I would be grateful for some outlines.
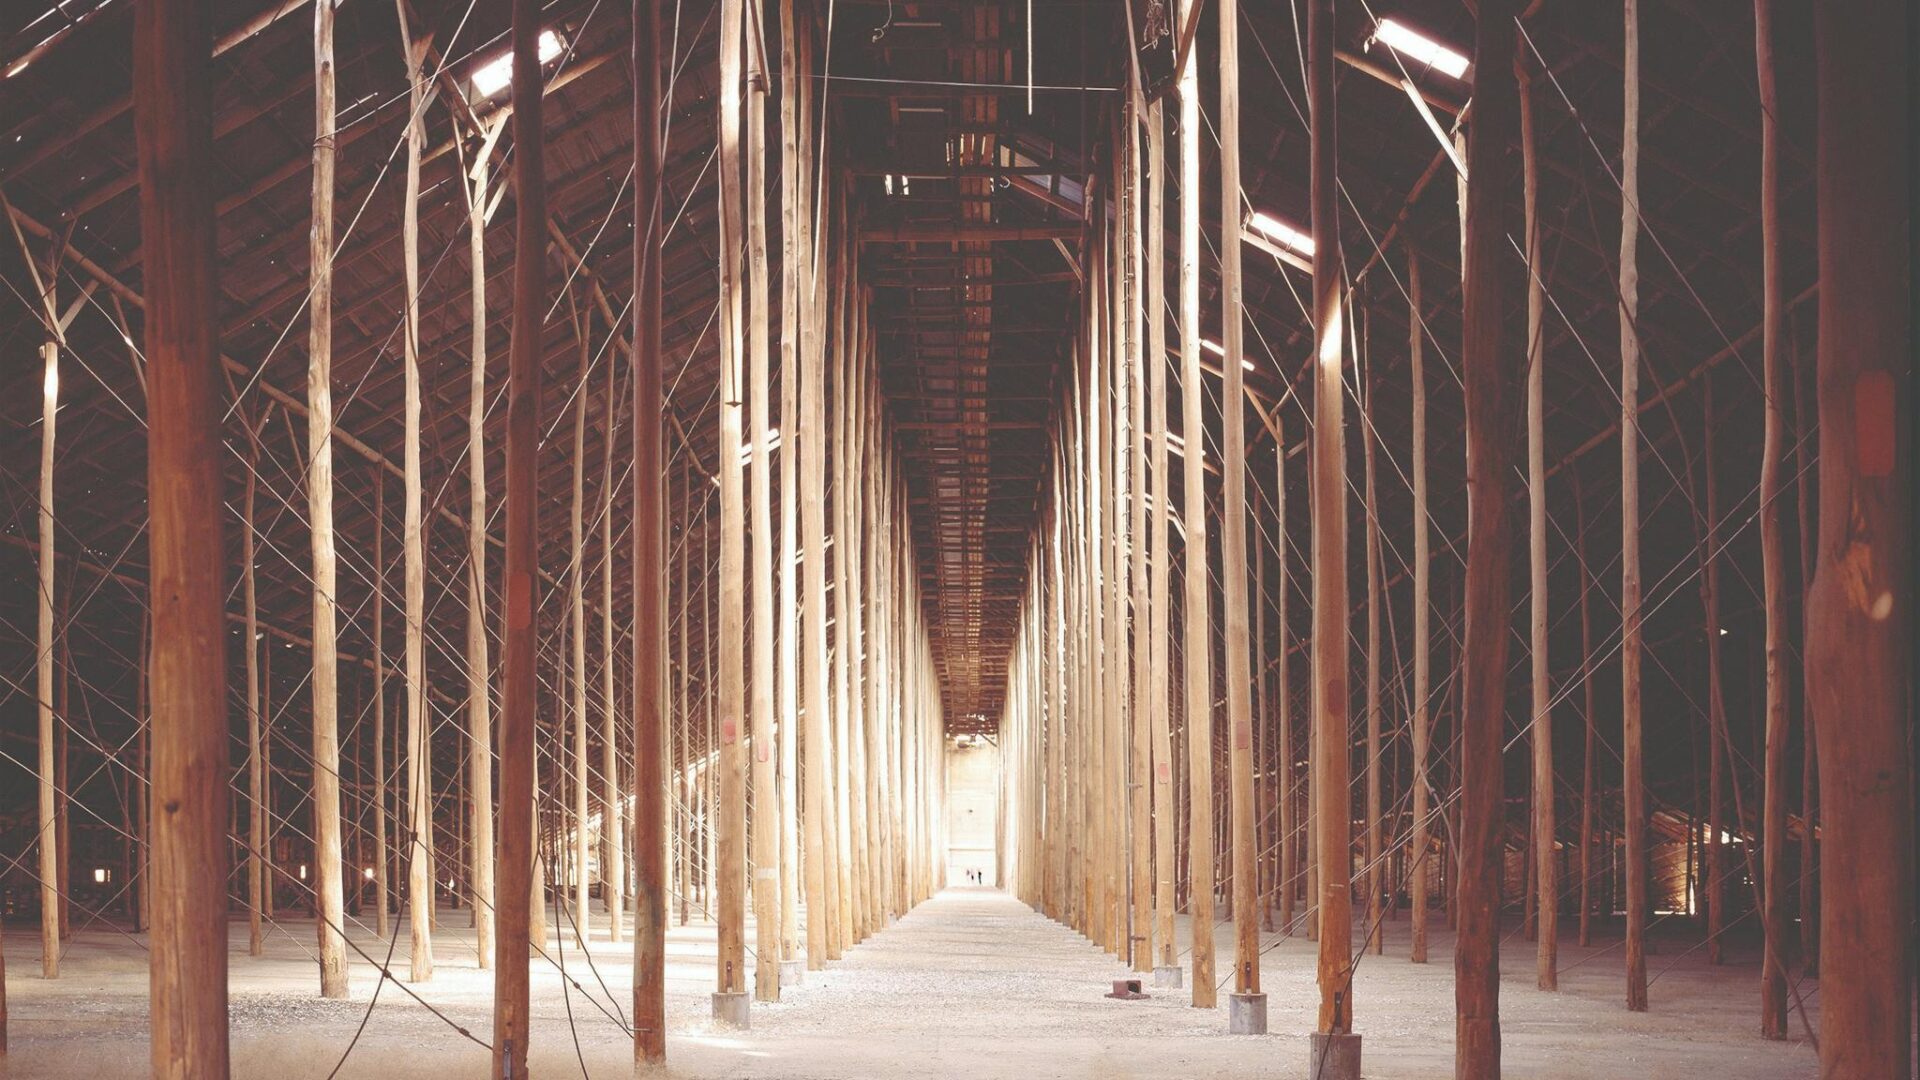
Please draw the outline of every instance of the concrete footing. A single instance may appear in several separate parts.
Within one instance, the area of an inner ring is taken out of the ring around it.
[[[1263,993],[1234,993],[1229,995],[1229,1033],[1239,1035],[1263,1035],[1267,1033],[1267,996]]]
[[[1157,988],[1180,988],[1183,984],[1183,969],[1177,965],[1157,966],[1153,969],[1153,985]]]
[[[1320,1080],[1361,1080],[1361,1035],[1354,1033],[1335,1033],[1313,1032],[1310,1038],[1310,1054],[1309,1075]]]
[[[718,1022],[743,1030],[750,1029],[750,995],[745,992],[717,992],[712,995],[712,1018]]]
[[[804,981],[805,961],[801,959],[780,960],[778,980],[781,988],[801,986]]]

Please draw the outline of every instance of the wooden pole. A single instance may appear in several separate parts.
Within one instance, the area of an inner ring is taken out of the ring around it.
[[[742,247],[741,126],[743,7],[741,0],[722,0],[720,24],[719,201],[720,366],[718,464],[721,513],[721,541],[717,653],[719,744],[716,849],[718,945],[715,997],[746,991],[744,927],[745,922],[746,766],[741,725],[745,711],[743,639],[745,631],[744,519],[738,454],[742,441],[741,339],[744,294],[739,253]]]
[[[321,996],[343,1000],[348,994],[341,854],[336,620],[338,599],[332,502],[333,473],[332,444],[334,420],[331,400],[332,266],[334,255],[335,69],[333,3],[315,4],[315,136],[313,152],[313,186],[309,262],[311,275],[307,394],[308,515],[312,556],[313,676],[312,680],[315,879]]]
[[[1280,776],[1277,787],[1280,841],[1280,859],[1276,879],[1278,883],[1280,928],[1282,935],[1293,934],[1296,890],[1295,877],[1301,861],[1297,833],[1295,761],[1289,646],[1289,578],[1291,561],[1287,531],[1286,491],[1287,483],[1286,466],[1287,450],[1281,418],[1282,410],[1275,409],[1273,419],[1275,435],[1275,526],[1278,569],[1275,590],[1276,655],[1277,659],[1276,686],[1278,717],[1277,749],[1274,767]]]
[[[1367,311],[1362,303],[1356,303],[1356,320],[1360,326],[1357,362],[1362,372],[1362,408],[1363,477],[1366,524],[1364,555],[1366,563],[1367,608],[1366,653],[1366,827],[1365,846],[1367,903],[1365,912],[1366,932],[1363,948],[1377,955],[1384,952],[1383,900],[1385,873],[1382,863],[1381,822],[1383,810],[1381,683],[1382,630],[1380,609],[1382,604],[1381,543],[1378,510],[1375,451],[1377,429],[1373,417],[1375,382],[1367,326]]]
[[[1335,167],[1335,116],[1332,0],[1314,0],[1309,9],[1309,61],[1311,229],[1314,238],[1313,307],[1316,347],[1312,464],[1314,629],[1312,664],[1315,693],[1312,764],[1316,828],[1319,1005],[1317,1031],[1332,1034],[1352,1031],[1351,968],[1351,857],[1348,734],[1348,611],[1344,404],[1345,340]]]
[[[471,864],[470,886],[479,968],[490,969],[493,965],[495,924],[493,784],[493,747],[489,642],[486,629],[487,533],[486,448],[485,438],[487,339],[485,237],[489,188],[490,144],[483,144],[462,188],[467,195],[471,305],[471,350],[468,423],[468,471],[469,491],[466,653],[468,696],[468,781]],[[384,852],[384,832],[379,841]],[[384,896],[381,921],[385,921]]]
[[[780,852],[780,960],[799,960],[799,840],[798,795],[799,664],[798,467],[794,445],[799,419],[799,336],[801,317],[801,276],[813,268],[802,264],[812,251],[799,235],[802,217],[811,220],[810,209],[802,205],[798,189],[805,166],[799,154],[798,29],[793,0],[780,0],[781,248],[780,425],[787,447],[780,457],[780,593],[777,610],[779,707],[778,752]]]
[[[403,532],[407,717],[410,981],[430,981],[433,971],[431,928],[434,895],[432,863],[434,848],[431,794],[431,718],[427,715],[424,634],[425,604],[420,429],[422,408],[419,365],[418,202],[420,186],[420,156],[424,141],[425,86],[420,68],[425,48],[411,36],[402,0],[397,0],[410,87],[406,177],[402,223],[404,299],[404,505]]]
[[[1529,650],[1531,666],[1531,712],[1533,877],[1537,911],[1536,984],[1542,990],[1557,990],[1557,939],[1558,889],[1555,856],[1555,792],[1551,706],[1552,695],[1548,633],[1547,482],[1545,456],[1544,339],[1544,268],[1537,202],[1537,165],[1530,65],[1517,60],[1527,282],[1526,410],[1529,523]]]
[[[1169,968],[1177,966],[1174,887],[1176,872],[1174,837],[1177,830],[1173,792],[1174,767],[1169,713],[1168,658],[1171,490],[1168,468],[1164,281],[1165,277],[1165,143],[1162,101],[1156,99],[1147,109],[1147,177],[1145,302],[1147,341],[1142,360],[1147,380],[1147,431],[1151,441],[1150,481],[1153,518],[1148,548],[1148,665],[1158,682],[1147,704],[1150,713],[1153,771],[1152,793],[1153,835],[1155,966]]]
[[[500,814],[496,840],[497,881],[492,1074],[504,1080],[522,1080],[527,1074],[529,1031],[529,949],[535,856],[533,845],[534,726],[536,717],[535,614],[538,608],[536,462],[545,286],[546,210],[544,171],[543,91],[537,48],[541,16],[537,0],[514,0],[512,9],[514,166],[516,229],[513,318],[510,349],[506,448],[505,629],[503,636],[502,708],[500,720]]]
[[[574,874],[573,929],[578,947],[585,949],[590,925],[589,834],[589,752],[585,615],[584,496],[586,409],[591,358],[591,336],[592,314],[590,310],[577,316],[575,326],[579,347],[578,380],[574,397],[574,425],[570,514],[569,614],[570,677],[567,684],[572,688],[572,820],[570,860]]]
[[[624,902],[628,879],[624,863],[626,851],[625,800],[620,778],[620,762],[614,670],[615,638],[613,607],[613,510],[616,397],[614,350],[608,353],[600,512],[601,588],[601,809],[601,892],[609,926],[609,941],[618,943],[624,940]],[[610,336],[618,337],[617,327],[609,327]],[[651,791],[664,794],[658,784]]]
[[[55,673],[55,554],[54,467],[59,384],[58,345],[50,340],[40,347],[44,371],[38,524],[39,528],[37,614],[38,819],[37,846],[41,912],[42,970],[45,979],[58,979],[61,950],[60,840],[57,816],[58,789],[55,774]]]
[[[749,345],[749,483],[751,547],[750,736],[753,746],[752,903],[756,925],[754,990],[757,1001],[779,1000],[779,818],[775,771],[774,621],[769,415],[768,266],[765,220],[765,106],[767,79],[756,54],[748,79],[745,160],[749,306],[746,329]]]
[[[1630,1012],[1647,1010],[1644,945],[1647,916],[1647,847],[1641,710],[1642,656],[1639,479],[1639,368],[1637,251],[1639,224],[1639,0],[1624,0],[1625,41],[1623,66],[1624,98],[1621,174],[1622,204],[1619,281],[1621,374],[1622,552],[1621,556],[1623,797],[1626,866],[1625,929],[1626,1004]]]
[[[384,637],[385,606],[384,507],[384,469],[374,472],[373,544],[374,558],[372,600],[372,626],[374,741],[373,754],[376,785],[373,801],[376,826],[375,890],[377,906],[375,931],[383,939],[387,938],[390,912],[386,735]],[[270,782],[262,789],[262,814],[266,817],[270,843],[271,817],[271,787]],[[269,768],[270,739],[263,742],[263,768]],[[269,860],[267,905],[270,913],[272,902],[271,864]]]
[[[1775,84],[1771,0],[1755,0],[1756,51],[1761,133],[1762,330],[1764,419],[1759,504],[1764,610],[1765,685],[1762,908],[1763,950],[1761,985],[1761,1034],[1770,1039],[1785,1039],[1787,1023],[1786,945],[1788,816],[1787,745],[1790,735],[1787,663],[1786,585],[1782,544],[1781,468],[1784,444],[1784,363],[1780,355],[1782,328],[1779,222],[1778,98]],[[1707,416],[1707,431],[1711,431],[1715,418]],[[1710,644],[1719,644],[1710,631]]]
[[[809,335],[800,354],[800,392],[804,421],[794,433],[799,448],[803,577],[803,620],[802,627],[804,774],[803,797],[807,967],[820,970],[827,959],[825,865],[826,712],[828,708],[828,664],[825,626],[826,558],[824,529],[825,393],[824,357],[815,337]],[[833,268],[829,296],[835,304],[844,304],[843,258]]]
[[[1243,376],[1244,320],[1241,265],[1238,0],[1218,0],[1220,53],[1221,240],[1223,379],[1222,398],[1222,571],[1229,744],[1228,775],[1235,940],[1235,989],[1242,995],[1260,994],[1259,902],[1253,740],[1246,534],[1246,451]],[[1200,424],[1184,425],[1189,439],[1189,478],[1194,477],[1203,457]],[[1196,350],[1184,386],[1196,405],[1187,415],[1196,418],[1203,385]],[[1199,322],[1183,322],[1183,344],[1199,336]],[[1197,546],[1202,561],[1204,582],[1205,547]],[[1205,491],[1198,483],[1190,490]]]
[[[146,317],[150,595],[154,620],[151,796],[155,804],[150,982],[152,1071],[165,1080],[223,1080],[228,1074],[226,986],[228,765],[220,370],[216,337],[215,232],[211,187],[205,174],[212,157],[210,46],[206,5],[189,0],[154,0],[135,9],[133,80]]]
[[[657,792],[663,789],[663,730],[665,717],[661,705],[666,662],[667,607],[663,601],[665,489],[661,420],[667,406],[663,387],[661,329],[661,267],[664,188],[659,5],[646,0],[635,0],[632,7],[634,95],[635,201],[633,368],[633,518],[630,566],[634,748],[634,847],[637,863],[634,926],[633,1022],[635,1067],[664,1064],[666,1054],[665,987],[666,901],[665,822]],[[682,513],[680,578],[682,611],[690,607],[686,588],[690,515]],[[685,688],[687,627],[683,621],[680,637],[681,707],[690,704]],[[682,923],[686,922],[686,875],[682,876]],[[682,837],[683,867],[688,845]]]
[[[1574,486],[1576,561],[1580,585],[1578,590],[1581,634],[1584,742],[1582,772],[1579,873],[1580,885],[1580,908],[1578,942],[1583,948],[1591,945],[1592,890],[1594,874],[1593,857],[1595,822],[1594,785],[1598,738],[1595,720],[1595,674],[1593,670],[1592,625],[1589,601],[1589,592],[1597,583],[1589,572],[1585,548],[1585,514],[1577,469],[1573,472]]]
[[[1873,2],[1815,6],[1819,316],[1820,547],[1810,596],[1807,668],[1814,707],[1822,797],[1821,1074],[1826,1078],[1909,1075],[1912,1067],[1913,850],[1912,753],[1912,437],[1909,429],[1913,351],[1910,299],[1911,164],[1898,150],[1910,137],[1908,84],[1913,13],[1908,4]]]
[[[1719,963],[1725,916],[1724,853],[1725,764],[1731,753],[1726,724],[1720,616],[1719,559],[1714,547],[1717,540],[1710,530],[1702,542],[1702,604],[1707,652],[1709,740],[1709,832],[1706,855],[1708,909],[1707,948],[1710,963]],[[1704,440],[1706,516],[1710,528],[1719,518],[1712,410],[1712,378],[1710,372],[1703,380],[1703,397],[1705,408]],[[1782,985],[1779,1017],[1782,1038],[1785,1024],[1785,989]],[[1771,944],[1771,929],[1766,925],[1764,901],[1761,906],[1763,939]],[[1763,1002],[1767,997],[1768,964],[1763,960],[1762,987]]]
[[[1421,305],[1419,252],[1408,246],[1409,331],[1412,441],[1411,456],[1413,511],[1413,671],[1411,732],[1412,752],[1411,778],[1412,850],[1413,867],[1410,885],[1410,962],[1427,963],[1429,855],[1431,847],[1429,802],[1432,790],[1429,774],[1431,727],[1431,548],[1427,501],[1426,420],[1427,398],[1424,370],[1425,315]]]
[[[1458,919],[1456,954],[1456,1076],[1497,1077],[1500,1073],[1498,957],[1504,774],[1502,755],[1510,610],[1509,595],[1513,446],[1519,442],[1518,419],[1509,391],[1525,379],[1525,354],[1503,342],[1502,328],[1510,297],[1510,267],[1504,223],[1513,177],[1507,152],[1520,135],[1519,96],[1513,67],[1515,0],[1482,0],[1476,31],[1475,105],[1468,133],[1468,163],[1462,361],[1465,382],[1470,503],[1465,595],[1464,683],[1461,716]]]
[[[1158,218],[1143,218],[1141,183],[1141,100],[1136,79],[1127,114],[1127,196],[1130,274],[1127,317],[1130,347],[1127,358],[1129,431],[1129,559],[1131,602],[1131,634],[1128,651],[1133,674],[1130,711],[1131,729],[1129,764],[1130,902],[1129,952],[1136,972],[1149,972],[1153,965],[1152,765],[1153,739],[1150,702],[1155,694],[1157,671],[1150,662],[1148,559],[1147,552],[1147,483],[1146,362],[1165,363],[1164,353],[1148,354],[1145,339],[1146,260],[1142,235],[1145,228],[1161,229]]]
[[[265,868],[261,855],[267,837],[264,808],[259,656],[260,647],[257,612],[255,520],[258,457],[256,441],[248,460],[243,504],[242,569],[245,617],[244,634],[246,661],[248,740],[248,876],[249,955],[258,957],[263,954],[262,917],[262,896]]]
[[[1203,466],[1204,434],[1200,333],[1199,280],[1200,103],[1197,71],[1188,67],[1179,78],[1180,117],[1181,218],[1179,276],[1182,376],[1185,561],[1184,681],[1186,706],[1185,726],[1191,788],[1189,862],[1192,885],[1188,902],[1192,935],[1192,1006],[1199,1008],[1215,1007],[1213,866],[1211,692],[1205,477]],[[1198,0],[1180,0],[1181,19]]]

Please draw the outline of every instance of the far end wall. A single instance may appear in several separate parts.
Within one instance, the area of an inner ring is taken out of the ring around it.
[[[999,752],[997,747],[983,741],[976,745],[958,746],[949,741],[946,756],[947,782],[948,886],[969,884],[968,871],[982,871],[984,884],[997,885],[996,822]]]

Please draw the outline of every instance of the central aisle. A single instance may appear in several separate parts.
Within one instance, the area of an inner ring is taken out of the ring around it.
[[[1114,979],[1130,976],[1126,968],[1078,935],[995,889],[956,886],[932,898],[824,971],[815,971],[779,1005],[756,1006],[751,1034],[681,1034],[674,1039],[679,1063],[705,1076],[710,1051],[731,1049],[743,1057],[736,1075],[795,1077],[1146,1077],[1271,1074],[1275,1043],[1224,1037],[1224,1014],[1191,1009],[1185,989],[1135,1002],[1104,998]]]

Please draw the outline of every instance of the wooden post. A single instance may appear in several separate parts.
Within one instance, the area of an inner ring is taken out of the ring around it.
[[[1127,112],[1127,193],[1130,276],[1127,317],[1130,347],[1127,355],[1129,432],[1129,559],[1131,602],[1131,634],[1128,652],[1133,673],[1130,710],[1131,730],[1129,766],[1130,898],[1129,950],[1135,972],[1149,972],[1153,965],[1153,880],[1151,803],[1153,798],[1151,700],[1155,696],[1158,670],[1151,666],[1148,623],[1150,606],[1147,559],[1147,482],[1146,363],[1165,364],[1164,352],[1151,354],[1146,351],[1146,265],[1142,229],[1162,229],[1158,218],[1144,218],[1141,191],[1141,99],[1135,78]]]
[[[1815,712],[1822,800],[1821,1072],[1824,1077],[1906,1076],[1912,1065],[1913,804],[1912,799],[1912,436],[1910,430],[1913,347],[1910,317],[1911,166],[1899,149],[1910,137],[1908,83],[1913,12],[1908,4],[1873,2],[1815,6],[1819,314],[1820,545],[1809,609],[1807,670]]]
[[[626,839],[624,794],[621,782],[614,667],[615,635],[613,608],[613,528],[614,456],[616,428],[615,350],[608,353],[600,515],[601,639],[601,808],[601,890],[609,927],[609,941],[619,944],[624,938],[624,902],[627,885],[625,862]],[[609,326],[610,335],[618,337],[617,327]],[[651,791],[664,794],[657,784]]]
[[[59,887],[61,841],[56,813],[58,790],[55,774],[55,592],[56,584],[55,565],[54,466],[59,383],[58,345],[50,340],[40,347],[44,368],[38,521],[37,689],[38,743],[38,821],[37,846],[44,978],[58,978],[61,951],[60,914],[62,905]]]
[[[1366,825],[1365,850],[1367,892],[1365,950],[1380,954],[1384,952],[1383,897],[1386,883],[1382,857],[1381,828],[1382,802],[1381,629],[1382,582],[1380,529],[1378,511],[1375,452],[1377,429],[1373,417],[1375,384],[1370,342],[1366,332],[1367,312],[1362,301],[1355,304],[1359,329],[1357,362],[1362,372],[1362,407],[1363,477],[1366,525],[1364,552],[1367,590],[1366,683]]]
[[[718,463],[721,515],[717,657],[719,742],[716,849],[718,945],[715,997],[746,991],[744,928],[745,918],[745,790],[743,637],[745,630],[744,520],[738,452],[742,442],[741,338],[744,293],[740,261],[742,218],[740,126],[743,5],[741,0],[722,0],[720,23],[719,200],[720,363]]]
[[[1275,581],[1278,733],[1274,768],[1280,773],[1277,789],[1279,806],[1280,860],[1277,875],[1281,934],[1291,935],[1294,928],[1296,878],[1300,855],[1297,837],[1293,718],[1291,691],[1288,620],[1290,557],[1287,530],[1286,491],[1287,482],[1286,467],[1287,449],[1281,417],[1283,410],[1276,408],[1273,415],[1275,442],[1275,522],[1278,571]]]
[[[385,470],[376,468],[374,472],[373,544],[374,558],[372,600],[372,628],[375,792],[373,798],[376,827],[375,891],[377,904],[376,932],[384,940],[388,935],[390,908],[386,742],[384,623],[385,619],[384,494]],[[262,812],[267,821],[270,842],[271,820],[271,788],[270,782],[262,790]],[[263,742],[263,768],[269,767],[270,739]],[[267,905],[270,913],[272,902],[271,863],[269,861]]]
[[[638,887],[635,895],[633,992],[634,1060],[637,1067],[664,1064],[666,1053],[665,992],[666,891],[664,819],[657,793],[663,788],[663,715],[661,703],[666,660],[667,607],[663,601],[665,492],[661,422],[666,406],[662,377],[661,268],[664,187],[659,4],[635,0],[632,7],[634,95],[635,197],[633,369],[633,517],[631,558],[634,757],[634,843]],[[690,515],[682,512],[681,609],[689,608],[686,588]],[[680,638],[680,668],[685,678],[688,629],[683,622]],[[686,877],[682,874],[682,920],[684,924]],[[682,709],[689,704],[683,681]]]
[[[1247,579],[1245,474],[1247,467],[1244,429],[1242,256],[1240,202],[1238,0],[1218,0],[1220,46],[1221,264],[1223,304],[1222,471],[1222,569],[1229,746],[1229,800],[1232,834],[1231,859],[1236,948],[1235,985],[1237,993],[1251,995],[1260,993],[1259,904],[1251,705]],[[1198,350],[1187,344],[1199,337],[1199,321],[1183,321],[1183,345],[1194,357],[1184,384],[1194,402],[1186,416],[1197,419],[1203,383],[1197,368]],[[1189,479],[1199,475],[1204,441],[1199,423],[1187,423]],[[1197,546],[1204,586],[1205,545]],[[1198,482],[1189,491],[1205,492]]]
[[[1429,854],[1431,846],[1429,802],[1432,790],[1429,772],[1431,717],[1431,565],[1430,530],[1427,506],[1426,431],[1427,399],[1423,359],[1426,331],[1421,303],[1419,252],[1408,245],[1409,331],[1412,441],[1411,456],[1413,511],[1413,671],[1411,732],[1412,752],[1411,778],[1412,862],[1410,889],[1410,962],[1427,963]]]
[[[824,529],[825,393],[824,357],[814,336],[807,335],[800,359],[802,423],[793,433],[801,455],[800,478],[803,580],[802,664],[804,760],[803,810],[805,847],[804,868],[807,967],[821,969],[827,959],[825,865],[826,713],[828,709],[828,664],[825,626],[826,558]],[[836,305],[844,302],[844,257],[833,268],[829,297]]]
[[[1786,665],[1787,661],[1786,587],[1782,543],[1781,470],[1784,442],[1783,400],[1786,392],[1780,349],[1783,323],[1779,239],[1779,141],[1773,48],[1771,0],[1755,0],[1756,48],[1762,150],[1761,173],[1763,410],[1764,416],[1759,505],[1764,610],[1765,685],[1762,908],[1763,950],[1761,985],[1762,1036],[1784,1040],[1787,1026],[1786,937],[1788,814],[1786,762],[1790,723]],[[1705,422],[1710,433],[1714,420],[1710,414]],[[1717,647],[1717,640],[1710,630],[1709,642]],[[1713,463],[1706,463],[1711,483]]]
[[[312,680],[315,889],[321,992],[324,998],[344,999],[348,994],[341,854],[336,618],[338,600],[332,503],[332,444],[334,421],[331,399],[332,265],[334,255],[335,79],[333,3],[315,4],[315,125],[312,210],[309,257],[311,281],[307,400],[308,512],[312,557],[313,676]]]
[[[1545,457],[1544,340],[1544,268],[1537,202],[1537,162],[1531,87],[1531,65],[1516,60],[1523,175],[1524,233],[1527,271],[1526,421],[1529,519],[1531,710],[1533,882],[1537,914],[1536,965],[1537,987],[1557,991],[1557,938],[1558,886],[1555,858],[1555,791],[1551,709],[1552,696],[1548,631],[1547,481]]]
[[[469,884],[479,968],[493,967],[495,923],[493,785],[493,749],[490,659],[487,632],[487,514],[485,416],[486,411],[487,315],[485,246],[491,143],[484,141],[462,185],[468,213],[471,308],[471,349],[467,448],[469,492],[466,650],[468,735],[467,749],[471,863]],[[380,922],[386,922],[383,877]],[[384,817],[379,845],[384,853]]]
[[[1314,413],[1312,460],[1314,630],[1312,656],[1315,706],[1312,761],[1316,831],[1319,1012],[1316,1031],[1332,1034],[1352,1031],[1351,968],[1351,857],[1348,734],[1348,611],[1344,404],[1345,340],[1335,167],[1335,116],[1332,0],[1313,0],[1309,10],[1309,63],[1311,226],[1315,248],[1313,263],[1313,318],[1315,330]]]
[[[431,742],[431,721],[427,714],[424,633],[425,606],[420,429],[422,408],[419,363],[418,206],[421,154],[424,141],[425,86],[420,68],[425,48],[412,38],[403,0],[397,1],[410,86],[406,184],[402,205],[402,232],[404,296],[404,505],[403,530],[407,718],[410,981],[430,981],[433,969],[431,926],[434,899]]]
[[[561,895],[565,895],[566,875],[563,869],[571,862],[574,879],[572,928],[579,948],[585,949],[590,927],[589,832],[589,755],[585,615],[584,498],[586,405],[591,358],[591,310],[576,314],[575,327],[579,348],[578,380],[574,397],[571,500],[570,504],[569,621],[568,637],[570,669],[566,685],[572,688],[572,771],[570,788],[572,820],[570,851],[561,861]]]
[[[802,205],[798,188],[807,169],[799,154],[798,53],[795,40],[799,31],[792,0],[780,0],[781,247],[780,425],[787,448],[780,458],[780,594],[777,608],[779,708],[778,750],[780,851],[780,960],[799,960],[798,917],[799,872],[798,767],[799,692],[798,469],[794,445],[799,419],[799,336],[801,317],[801,276],[813,268],[802,261],[812,250],[798,234],[803,217],[811,221],[810,209]]]
[[[1181,229],[1179,270],[1184,452],[1185,597],[1184,672],[1186,710],[1185,725],[1191,787],[1189,863],[1192,885],[1188,903],[1192,935],[1192,1006],[1211,1009],[1216,1003],[1213,925],[1213,828],[1211,811],[1212,767],[1210,644],[1205,493],[1203,403],[1200,334],[1199,275],[1200,108],[1197,63],[1183,68],[1178,83],[1180,106]],[[1180,0],[1178,19],[1185,20],[1197,0]]]
[[[1639,225],[1639,0],[1624,0],[1625,41],[1623,66],[1624,98],[1621,171],[1622,203],[1619,284],[1620,297],[1622,514],[1621,602],[1622,620],[1622,707],[1623,813],[1626,839],[1625,956],[1627,1008],[1631,1011],[1647,1010],[1644,946],[1647,915],[1647,851],[1641,707],[1642,618],[1641,603],[1639,477],[1639,371],[1637,246]]]
[[[211,188],[205,174],[212,157],[210,46],[206,5],[189,0],[154,0],[135,9],[133,82],[146,314],[150,592],[154,623],[152,694],[153,887],[150,979],[152,1072],[165,1080],[223,1080],[228,1074],[226,995],[228,751],[220,363],[216,336],[215,229]]]
[[[258,452],[257,440],[250,440],[243,504],[242,571],[245,619],[244,630],[248,748],[248,873],[249,955],[259,957],[263,952],[261,904],[265,869],[261,853],[267,837],[264,811],[259,656],[260,649],[257,610],[255,535]],[[252,420],[248,420],[249,436],[252,432]]]
[[[504,1080],[522,1080],[527,1074],[529,1031],[529,950],[535,858],[533,839],[534,728],[536,715],[535,616],[538,607],[536,462],[545,287],[546,211],[544,172],[543,89],[537,43],[541,27],[538,0],[514,0],[512,9],[514,166],[516,237],[506,445],[505,621],[500,729],[500,814],[496,842],[497,880],[492,1074]]]
[[[751,556],[751,666],[750,736],[752,743],[753,826],[751,831],[753,874],[751,893],[756,927],[754,992],[758,1001],[779,1001],[779,817],[775,775],[774,686],[774,628],[769,417],[768,267],[765,219],[765,104],[768,78],[755,51],[753,68],[748,73],[745,161],[749,305],[746,330],[749,344],[749,461]],[[722,451],[722,467],[737,468],[729,444]]]
[[[1520,135],[1519,102],[1514,65],[1516,0],[1482,0],[1476,23],[1475,104],[1468,133],[1462,362],[1465,387],[1470,501],[1465,596],[1464,684],[1461,713],[1458,922],[1456,953],[1456,1076],[1493,1077],[1500,1075],[1499,982],[1498,950],[1504,783],[1502,755],[1510,614],[1509,597],[1513,448],[1520,435],[1510,391],[1525,379],[1525,355],[1501,339],[1512,279],[1504,223],[1513,177],[1507,152]]]

